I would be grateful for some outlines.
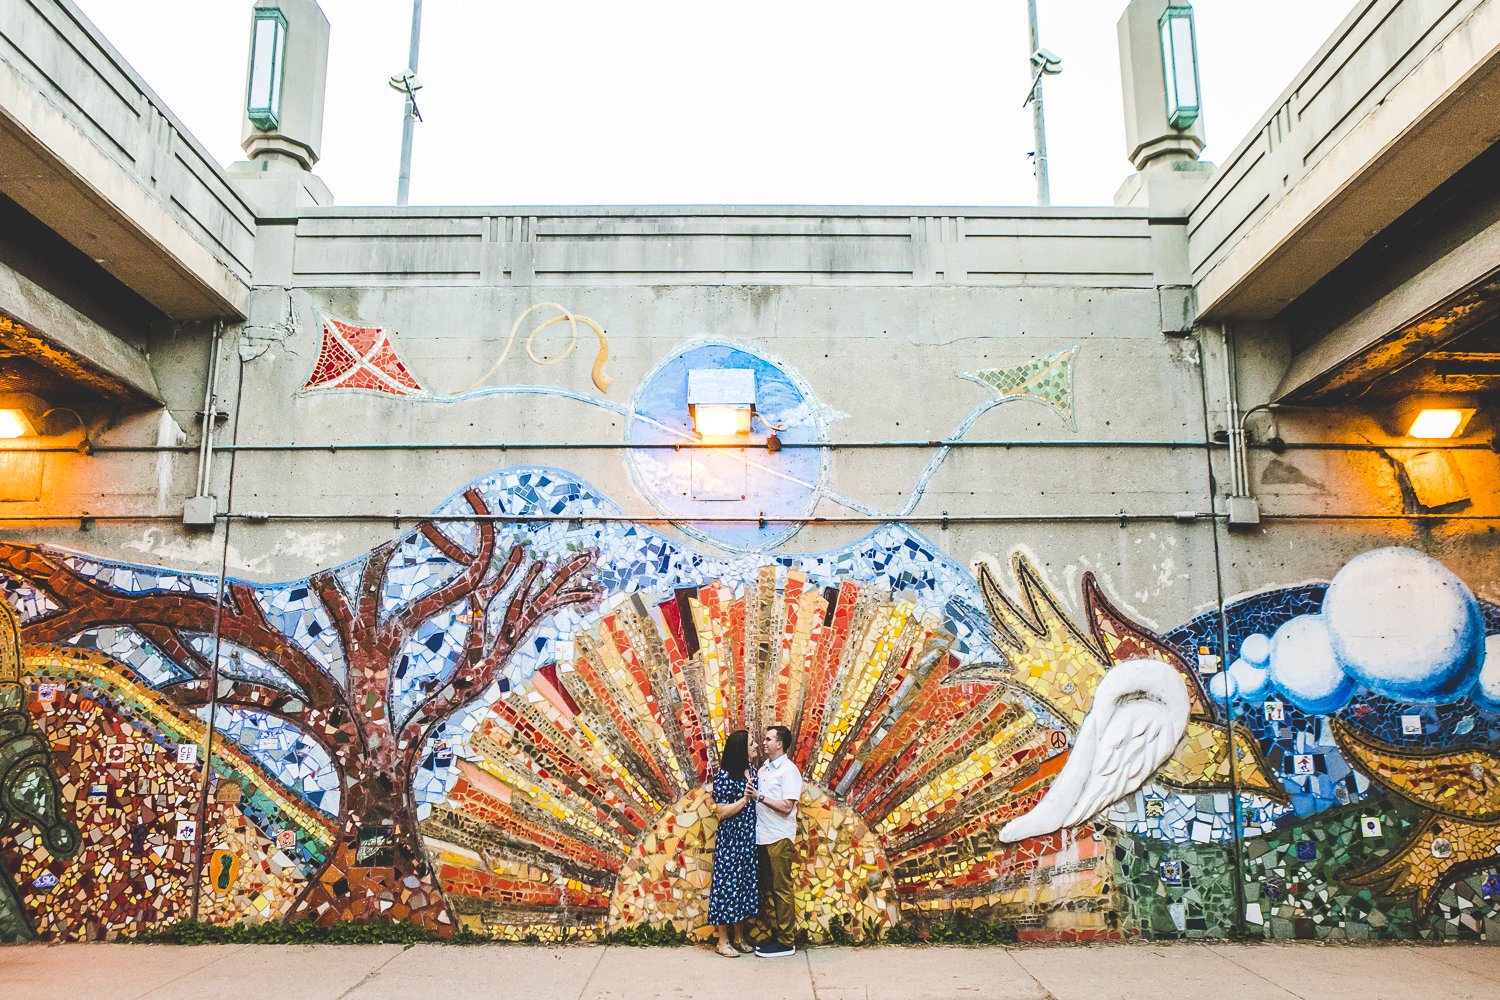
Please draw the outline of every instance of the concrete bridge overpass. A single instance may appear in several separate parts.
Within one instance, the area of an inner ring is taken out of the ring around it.
[[[1495,280],[1500,264],[1500,156],[1500,7],[1488,2],[1361,2],[1322,47],[1260,123],[1218,169],[1187,217],[1187,242],[1199,322],[1280,323],[1289,331],[1295,354],[1273,398],[1299,402],[1335,402],[1375,392],[1392,396],[1419,389],[1492,388],[1500,367],[1487,326],[1497,306]]]

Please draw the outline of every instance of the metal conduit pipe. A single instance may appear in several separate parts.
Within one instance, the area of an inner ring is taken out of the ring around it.
[[[1231,859],[1235,872],[1233,887],[1233,926],[1235,935],[1244,934],[1245,904],[1243,849],[1243,817],[1238,776],[1238,764],[1233,736],[1235,720],[1234,704],[1226,694],[1222,705],[1225,715],[1225,731],[1230,751],[1229,783],[1233,808],[1233,822],[1231,841]],[[1226,592],[1224,573],[1224,541],[1221,537],[1221,524],[1228,520],[1228,513],[1214,517],[1208,525],[1213,554],[1217,644],[1221,669],[1228,660],[1228,636],[1225,612]],[[1207,365],[1202,363],[1205,348],[1203,336],[1199,332],[1196,337],[1199,353],[1199,380],[1201,412],[1205,439],[1203,472],[1207,505],[1214,510],[1217,505],[1217,486],[1213,466],[1213,451],[1206,443],[1211,439]]]
[[[1249,496],[1249,480],[1244,428],[1241,421],[1234,336],[1229,323],[1220,324],[1221,342],[1224,354],[1225,400],[1229,449],[1232,495],[1236,497]]]
[[[216,321],[213,325],[210,339],[208,364],[206,374],[204,403],[201,416],[200,437],[198,444],[198,460],[194,496],[205,496],[211,448],[214,406],[219,366],[219,347],[221,324]]]
[[[329,452],[352,451],[384,452],[427,451],[536,451],[748,449],[761,450],[764,446],[714,443],[683,443],[679,444],[604,442],[354,442],[350,443],[214,444],[214,452]],[[950,448],[1003,449],[1174,449],[1229,448],[1227,441],[985,441],[840,442],[783,442],[782,450],[825,448],[834,451]],[[1359,442],[1312,442],[1251,443],[1245,436],[1243,446],[1247,450],[1357,452],[1418,451],[1494,451],[1495,447],[1487,442],[1390,444]],[[202,449],[200,445],[93,445],[93,455],[183,453]],[[77,446],[0,447],[0,451],[32,453],[77,453]]]
[[[214,353],[213,376],[210,385],[210,396],[205,418],[206,439],[205,444],[205,461],[203,467],[203,480],[198,495],[207,495],[212,483],[212,469],[215,446],[214,441],[217,430],[217,418],[219,391],[221,340],[223,325],[221,321],[216,326],[212,349]]]
[[[846,516],[775,517],[710,515],[669,517],[658,515],[499,515],[395,513],[276,513],[252,511],[220,513],[216,519],[258,524],[278,521],[299,522],[452,522],[543,523],[553,522],[660,524],[688,523],[787,524],[810,526],[904,524],[950,526],[1021,523],[1175,523],[1220,522],[1229,519],[1227,513],[1188,511],[1166,513],[1024,514],[889,516]],[[1262,520],[1291,521],[1355,521],[1388,522],[1423,521],[1500,523],[1500,514],[1385,513],[1263,513]],[[0,524],[15,524],[79,522],[86,524],[181,522],[174,514],[74,514],[0,515]]]

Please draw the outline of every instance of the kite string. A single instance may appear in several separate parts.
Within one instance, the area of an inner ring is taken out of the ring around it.
[[[557,310],[559,314],[539,323],[531,329],[524,342],[526,352],[531,361],[541,366],[557,365],[571,355],[578,342],[578,323],[582,323],[594,333],[600,344],[591,373],[592,381],[601,392],[607,393],[613,379],[604,371],[609,355],[608,338],[601,325],[588,317],[576,315],[560,304],[548,302],[534,304],[520,314],[514,322],[502,351],[493,364],[474,383],[452,394],[456,396],[465,394],[477,388],[494,375],[508,357],[524,320],[539,309],[548,308]],[[554,358],[541,358],[534,352],[534,342],[542,332],[554,325],[563,322],[569,323],[570,338],[565,348]]]

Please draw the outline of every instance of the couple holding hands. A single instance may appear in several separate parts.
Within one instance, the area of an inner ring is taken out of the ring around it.
[[[786,753],[791,745],[791,731],[783,725],[767,726],[761,742],[765,761],[752,772],[749,733],[741,729],[728,735],[711,789],[718,817],[708,912],[709,923],[718,925],[717,954],[731,958],[753,952],[759,957],[782,957],[794,955],[795,916],[792,868],[798,804],[802,790],[802,777]],[[745,923],[760,914],[763,899],[769,904],[765,922],[771,937],[751,947]]]

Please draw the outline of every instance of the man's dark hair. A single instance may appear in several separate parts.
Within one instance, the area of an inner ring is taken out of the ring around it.
[[[767,732],[774,731],[777,735],[779,741],[784,752],[789,752],[791,748],[792,736],[791,731],[788,727],[781,725],[771,725],[766,727]]]

